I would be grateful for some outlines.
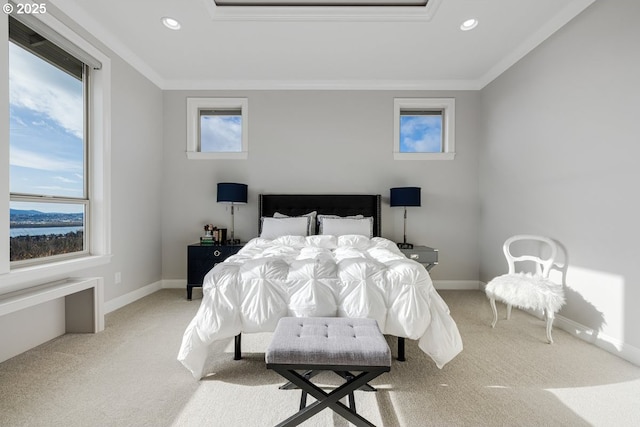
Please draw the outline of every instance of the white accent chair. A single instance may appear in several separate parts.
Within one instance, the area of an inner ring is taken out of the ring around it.
[[[546,331],[548,342],[553,343],[551,332],[555,314],[565,303],[564,291],[561,283],[557,284],[549,279],[549,273],[554,264],[558,251],[556,243],[550,238],[532,235],[516,235],[507,239],[504,244],[503,249],[508,265],[508,273],[493,279],[486,285],[485,291],[493,311],[492,329],[496,325],[498,318],[495,300],[499,300],[507,305],[507,319],[510,319],[512,306],[531,310],[544,311],[546,316]],[[530,241],[524,244],[538,243],[536,253],[548,253],[548,257],[544,259],[536,255],[527,255],[513,256],[511,246],[515,242]],[[516,272],[516,262],[533,262],[535,266],[535,273]]]

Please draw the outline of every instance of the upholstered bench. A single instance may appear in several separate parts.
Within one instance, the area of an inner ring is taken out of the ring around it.
[[[265,355],[267,367],[276,371],[290,382],[280,388],[286,389],[299,387],[302,391],[300,411],[282,422],[277,426],[295,426],[328,407],[357,426],[372,426],[372,424],[356,412],[353,392],[358,389],[376,391],[368,382],[385,372],[390,371],[391,361],[391,352],[375,320],[371,319],[336,318],[303,318],[288,317],[280,319]],[[312,383],[311,378],[321,371],[332,371],[345,379],[345,383],[328,394]],[[307,393],[317,401],[306,407]],[[349,399],[349,408],[338,401],[348,395]]]

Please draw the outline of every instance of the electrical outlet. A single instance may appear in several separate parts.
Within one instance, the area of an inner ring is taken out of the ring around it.
[[[121,272],[116,272],[115,275],[115,283],[117,284],[121,283],[122,279],[121,274]]]

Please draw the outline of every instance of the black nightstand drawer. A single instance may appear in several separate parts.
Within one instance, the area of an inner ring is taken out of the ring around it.
[[[191,300],[191,292],[193,287],[202,287],[204,276],[218,263],[222,262],[232,255],[236,254],[244,245],[203,245],[196,243],[188,246],[187,287],[187,297]]]

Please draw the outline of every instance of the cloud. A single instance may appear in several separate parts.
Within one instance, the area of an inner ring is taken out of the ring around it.
[[[56,176],[53,178],[64,183],[74,183],[78,182],[78,181],[67,178],[60,176]]]
[[[31,54],[17,45],[9,43],[10,75],[10,104],[20,107],[24,107],[44,115],[56,122],[68,132],[80,138],[83,138],[83,105],[82,82]],[[44,123],[32,123],[37,126]]]
[[[34,169],[61,172],[76,172],[82,169],[82,165],[75,161],[49,156],[12,146],[10,150],[10,164],[13,166],[17,166]]]
[[[442,148],[442,121],[441,116],[415,115],[417,116],[403,116],[401,119],[401,148],[400,152],[440,152]]]
[[[82,192],[80,189],[51,185],[42,185],[33,187],[41,191],[37,192],[40,194],[49,194],[59,196],[82,197]]]
[[[206,152],[237,152],[242,150],[242,129],[240,117],[234,116],[205,116],[201,121],[201,138],[202,144],[201,151]]]

